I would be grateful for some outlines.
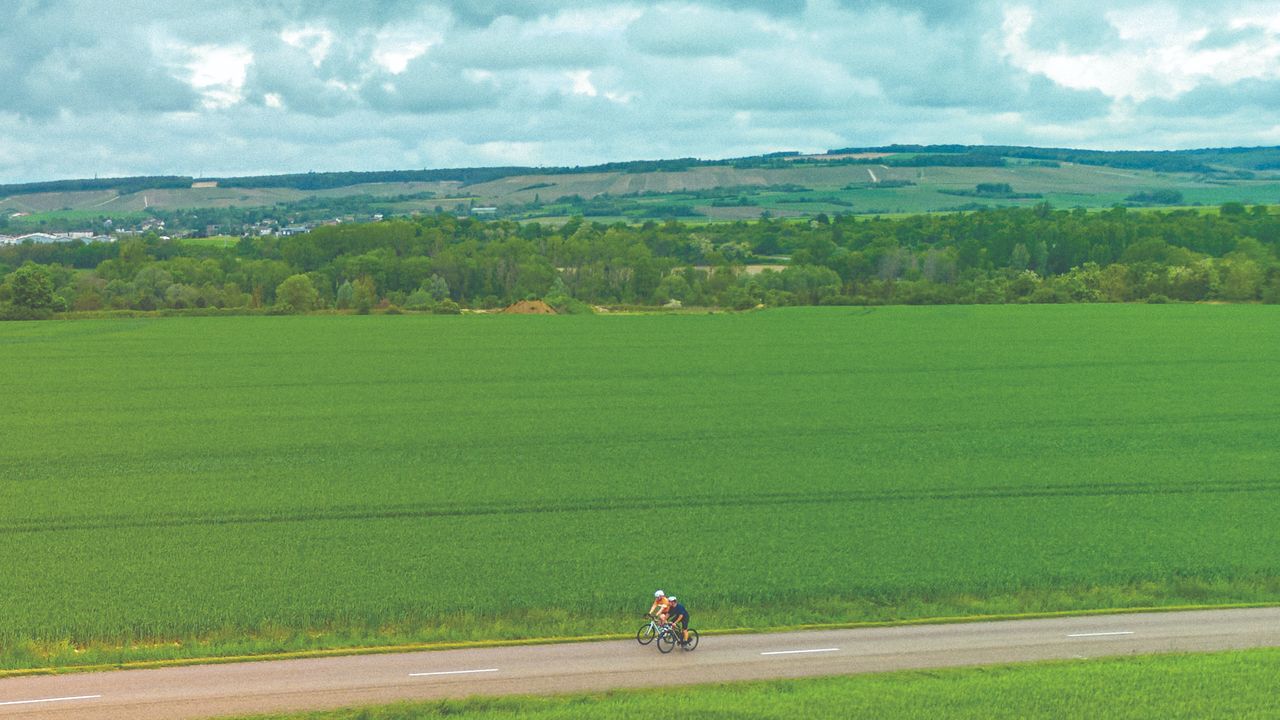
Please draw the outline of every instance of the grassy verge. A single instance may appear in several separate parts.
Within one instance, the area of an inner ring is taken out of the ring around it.
[[[772,718],[984,718],[1271,718],[1277,716],[1271,689],[1280,659],[1280,648],[1195,655],[1166,655],[906,672],[780,681],[695,686],[675,689],[630,691],[546,697],[478,698],[272,717],[276,720],[409,720],[443,717],[483,720],[514,718],[569,720],[579,718],[649,718],[674,713],[680,717],[749,718],[757,720]]]

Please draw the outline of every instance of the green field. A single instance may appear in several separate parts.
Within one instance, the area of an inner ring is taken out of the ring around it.
[[[629,632],[655,586],[683,595],[701,629],[1098,608],[1280,600],[1280,535],[1274,531],[1280,455],[1280,307],[1241,305],[1078,305],[776,310],[738,315],[531,317],[348,316],[189,318],[0,324],[4,394],[0,446],[0,668],[386,643]]]
[[[239,242],[241,238],[237,236],[219,235],[214,236],[182,238],[179,242],[185,245],[193,245],[218,248],[232,248]]]
[[[1272,688],[1280,650],[1265,649],[1200,655],[1169,655],[909,672],[827,678],[696,686],[681,689],[628,691],[555,697],[481,698],[272,717],[276,720],[422,720],[445,717],[461,720],[510,720],[644,719],[671,714],[684,718],[748,718],[752,720],[803,718],[875,718],[885,720],[972,718],[976,720],[1089,718],[1130,719],[1276,718]]]

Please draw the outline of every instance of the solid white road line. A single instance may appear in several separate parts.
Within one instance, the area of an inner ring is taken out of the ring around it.
[[[411,673],[409,677],[439,676],[444,675],[452,675],[465,674],[480,673],[499,672],[498,668],[494,668],[490,669],[465,670],[455,671],[432,672],[422,673]]]
[[[1134,631],[1121,631],[1117,632],[1108,632],[1090,633],[1070,634],[1066,637],[1093,637],[1110,636],[1129,635],[1133,635]]]
[[[765,652],[759,653],[762,655],[787,655],[796,654],[817,653],[832,652],[839,651],[839,648],[826,648],[822,649],[816,649],[798,650]]]
[[[45,703],[97,699],[103,697],[100,695],[89,695],[85,696],[63,697],[30,700],[10,701],[0,702],[0,706],[24,705],[29,704]]]

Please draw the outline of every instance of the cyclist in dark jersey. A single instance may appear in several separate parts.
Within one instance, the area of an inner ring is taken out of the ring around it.
[[[668,610],[668,619],[671,624],[680,626],[683,632],[683,637],[682,644],[687,643],[689,638],[689,613],[683,604],[676,597],[672,596],[668,598],[670,602],[670,606]]]

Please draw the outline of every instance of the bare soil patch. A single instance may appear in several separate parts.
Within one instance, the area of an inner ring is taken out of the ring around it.
[[[502,312],[505,314],[548,314],[552,315],[557,314],[553,308],[543,301],[539,300],[523,300],[515,303],[505,308]]]

